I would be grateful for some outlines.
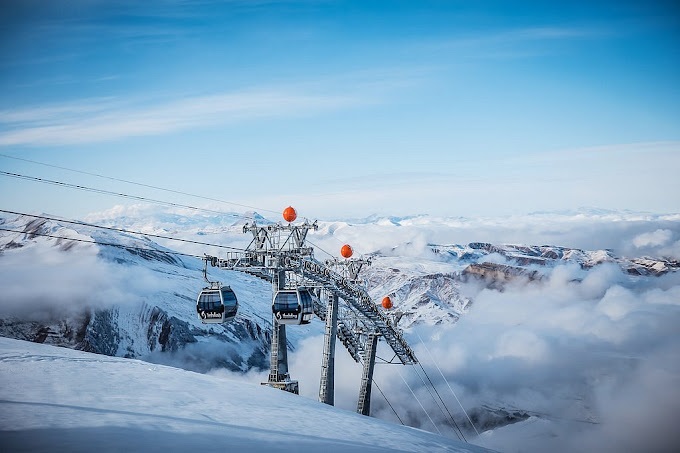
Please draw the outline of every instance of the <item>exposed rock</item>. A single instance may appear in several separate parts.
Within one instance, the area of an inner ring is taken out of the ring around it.
[[[464,281],[472,277],[482,279],[492,286],[497,286],[507,282],[521,278],[527,279],[528,281],[543,280],[543,275],[536,271],[532,271],[524,268],[488,262],[471,264],[464,269],[461,276]]]

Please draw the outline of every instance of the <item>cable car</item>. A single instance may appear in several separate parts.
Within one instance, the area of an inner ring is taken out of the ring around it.
[[[230,321],[236,316],[238,309],[238,301],[234,292],[229,286],[222,286],[218,283],[212,283],[210,287],[204,288],[199,294],[196,308],[199,319],[205,324],[216,323],[224,323]]]
[[[274,296],[272,306],[272,310],[278,322],[285,324],[297,325],[310,323],[313,315],[313,297],[311,291],[306,288],[297,288],[293,289],[282,289],[277,291]]]

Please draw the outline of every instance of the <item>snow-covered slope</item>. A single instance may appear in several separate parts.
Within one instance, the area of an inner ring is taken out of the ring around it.
[[[376,452],[399,451],[424,452],[482,452],[487,450],[422,431],[358,415],[277,390],[129,359],[115,358],[9,339],[0,338],[0,432],[4,451],[51,452],[191,451],[308,452]]]

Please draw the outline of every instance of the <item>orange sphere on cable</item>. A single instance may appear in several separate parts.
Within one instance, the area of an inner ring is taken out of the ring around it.
[[[383,308],[388,310],[392,308],[393,306],[393,304],[391,299],[389,296],[385,296],[382,300],[382,304]]]
[[[346,244],[342,246],[340,252],[343,258],[350,258],[353,254],[353,250],[351,246],[347,244]]]
[[[286,207],[283,212],[283,217],[285,221],[290,222],[292,222],[296,220],[297,216],[296,210],[291,206]]]

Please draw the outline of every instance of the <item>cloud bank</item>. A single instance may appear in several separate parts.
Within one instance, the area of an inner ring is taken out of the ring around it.
[[[680,330],[680,276],[673,274],[656,279],[632,280],[612,266],[601,266],[584,273],[577,267],[563,266],[555,269],[546,283],[513,285],[502,292],[486,289],[476,290],[472,309],[451,328],[420,329],[410,335],[418,355],[442,395],[446,395],[460,422],[464,419],[445,382],[436,371],[437,364],[468,410],[476,416],[481,429],[492,421],[480,408],[520,412],[532,417],[527,421],[484,433],[472,441],[502,451],[673,451],[680,441],[680,435],[673,425],[680,413],[680,394],[676,391],[680,382]],[[393,373],[382,379],[393,404],[401,414],[417,414],[422,428],[432,430],[433,426]],[[445,426],[446,419],[412,372],[409,379],[435,422]],[[378,405],[378,412],[385,414],[388,408]],[[425,340],[419,344],[418,335]]]
[[[310,233],[309,239],[329,251],[339,250],[338,244],[345,242],[351,244],[357,254],[393,250],[401,255],[403,250],[393,249],[398,246],[410,249],[410,256],[424,255],[426,244],[466,244],[472,242],[487,242],[495,244],[553,245],[588,250],[608,249],[621,256],[637,257],[646,256],[680,259],[680,214],[663,215],[583,209],[571,212],[555,213],[537,213],[525,215],[469,218],[436,217],[427,215],[397,218],[393,217],[379,217],[338,222],[323,222],[319,231]]]
[[[3,251],[0,261],[0,316],[8,316],[30,321],[53,321],[80,314],[89,309],[104,309],[138,302],[147,294],[157,290],[161,285],[161,280],[149,269],[116,266],[97,257],[98,247],[91,245],[57,241],[57,248],[54,241],[39,241],[19,249]]]

